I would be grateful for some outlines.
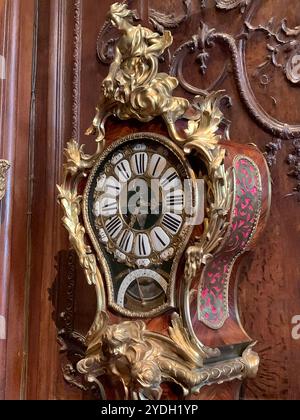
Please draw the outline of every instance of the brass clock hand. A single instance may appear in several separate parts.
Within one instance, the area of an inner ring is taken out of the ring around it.
[[[137,219],[137,215],[136,214],[132,214],[130,220],[129,227],[132,228],[133,228],[134,224],[135,224]]]
[[[140,298],[141,298],[141,302],[142,306],[145,306],[146,305],[145,298],[142,292],[140,284],[139,279],[136,279],[137,284],[139,292]]]
[[[138,222],[141,229],[144,229],[145,227],[146,220],[148,215],[146,214],[138,214],[137,217],[136,216]]]

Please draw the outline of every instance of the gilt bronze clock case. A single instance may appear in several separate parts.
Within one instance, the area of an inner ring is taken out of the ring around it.
[[[255,344],[241,326],[237,304],[238,263],[246,252],[254,248],[267,220],[270,203],[270,182],[268,169],[264,157],[255,145],[244,146],[230,141],[222,131],[225,122],[220,105],[224,92],[216,92],[189,100],[172,95],[178,84],[177,78],[159,72],[159,58],[172,43],[172,34],[167,31],[160,35],[133,23],[133,14],[123,2],[111,5],[109,20],[122,31],[110,70],[103,82],[96,115],[86,134],[96,136],[96,152],[90,155],[74,139],[69,142],[65,151],[64,180],[59,189],[59,200],[64,213],[63,223],[69,234],[70,243],[76,252],[88,283],[96,288],[97,308],[93,325],[83,341],[85,350],[76,367],[87,383],[97,384],[103,398],[142,399],[161,399],[165,387],[177,386],[177,398],[197,399],[205,386],[256,377],[260,358],[253,350]],[[129,203],[143,185],[152,198],[138,200],[139,206],[149,209],[154,204],[155,212],[130,211]],[[158,190],[153,199],[152,179],[157,180]],[[110,378],[114,386],[108,386],[103,378]],[[128,120],[139,121],[136,126],[128,124]],[[125,201],[127,212],[121,211]],[[199,190],[198,181],[202,182],[203,188]],[[123,190],[125,199],[120,198]]]

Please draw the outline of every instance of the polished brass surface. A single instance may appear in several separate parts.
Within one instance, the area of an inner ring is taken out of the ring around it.
[[[162,392],[161,386],[162,382],[174,382],[182,388],[182,397],[199,393],[203,386],[237,379],[241,380],[247,377],[255,377],[259,363],[259,356],[252,350],[252,346],[248,347],[241,357],[230,360],[209,365],[204,365],[204,361],[208,356],[204,352],[200,352],[191,340],[178,315],[173,315],[172,325],[169,329],[170,338],[147,330],[145,324],[141,321],[128,321],[113,325],[108,325],[107,315],[102,312],[97,315],[95,322],[87,338],[88,350],[85,358],[79,362],[77,367],[80,373],[85,374],[88,381],[97,383],[103,374],[109,374],[114,380],[118,379],[124,386],[124,399],[160,399]]]

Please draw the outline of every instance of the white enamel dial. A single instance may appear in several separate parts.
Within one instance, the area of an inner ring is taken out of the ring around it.
[[[141,142],[137,142],[130,147],[123,147],[113,153],[102,172],[98,176],[94,195],[93,212],[98,227],[98,239],[108,247],[109,252],[114,254],[118,261],[123,260],[123,255],[130,266],[141,267],[145,268],[152,264],[160,265],[172,257],[180,234],[184,226],[185,214],[184,180],[182,176],[183,171],[172,154],[162,147],[154,147]]]

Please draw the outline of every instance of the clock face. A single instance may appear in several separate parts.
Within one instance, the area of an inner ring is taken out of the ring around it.
[[[187,224],[194,195],[191,180],[191,171],[177,150],[168,139],[145,133],[141,133],[118,141],[103,154],[90,177],[85,194],[85,218],[91,238],[101,259],[105,258],[106,272],[109,282],[110,302],[114,308],[125,314],[146,315],[167,307],[170,302],[170,285],[175,276],[179,258],[190,234],[191,227]]]

